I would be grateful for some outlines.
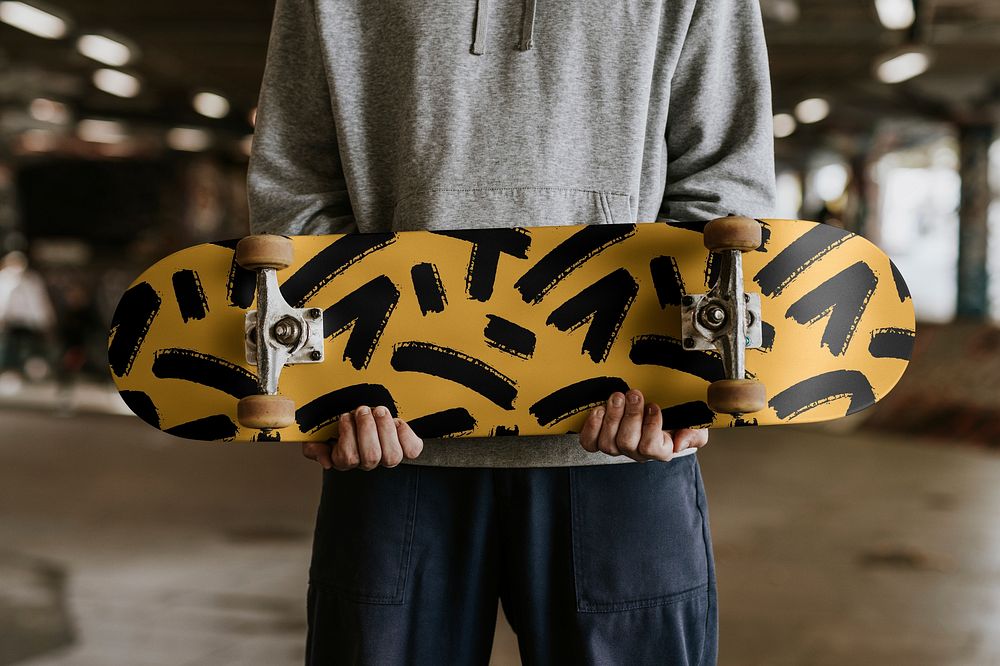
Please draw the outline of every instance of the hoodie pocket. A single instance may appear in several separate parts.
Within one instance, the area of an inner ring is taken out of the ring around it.
[[[632,223],[630,195],[622,192],[568,188],[562,187],[486,185],[482,186],[424,189],[403,197],[396,204],[393,217],[393,231],[428,230],[447,230],[481,228],[555,226],[594,224]]]

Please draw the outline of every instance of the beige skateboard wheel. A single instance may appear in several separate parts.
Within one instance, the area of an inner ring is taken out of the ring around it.
[[[236,261],[244,268],[252,270],[269,268],[279,270],[286,268],[293,262],[294,252],[292,240],[283,236],[275,235],[253,235],[242,238],[238,243],[236,249]]]
[[[726,379],[713,382],[709,385],[707,395],[707,404],[714,413],[735,415],[752,413],[762,410],[766,404],[766,393],[764,385],[760,381],[749,379],[742,379],[736,380]]]
[[[251,395],[241,399],[238,404],[237,417],[240,424],[245,427],[262,430],[280,429],[288,427],[295,423],[295,403],[292,399],[278,395]]]
[[[704,245],[711,251],[716,252],[728,250],[737,250],[744,252],[755,250],[762,244],[761,224],[754,219],[740,216],[731,216],[713,220],[708,223],[704,230]]]

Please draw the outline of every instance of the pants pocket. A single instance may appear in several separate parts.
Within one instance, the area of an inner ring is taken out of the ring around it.
[[[378,604],[402,604],[409,565],[417,502],[419,468],[403,465],[391,469],[379,467],[371,471],[324,472],[323,488],[317,519],[310,573],[310,583],[335,591],[342,597],[355,602]]]
[[[705,595],[708,588],[711,552],[704,531],[704,494],[697,480],[697,456],[686,456],[673,461],[572,468],[570,476],[571,490],[572,547],[577,610],[581,612],[608,612],[653,607]]]

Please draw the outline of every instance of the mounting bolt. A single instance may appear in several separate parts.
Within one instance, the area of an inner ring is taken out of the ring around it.
[[[695,342],[693,338],[689,337],[683,339],[683,346],[686,348],[692,348],[695,346]]]
[[[310,359],[313,361],[318,361],[322,358],[322,354],[318,351],[317,350],[313,350],[310,354]]]
[[[308,313],[311,319],[315,320],[318,319],[322,316],[322,311],[318,308],[310,308]]]
[[[714,325],[718,326],[724,322],[726,318],[725,310],[718,306],[712,306],[706,310],[706,317],[707,321]]]
[[[689,307],[694,304],[694,297],[689,295],[685,295],[682,299],[682,305]]]
[[[271,331],[273,338],[280,344],[288,347],[292,347],[299,343],[302,333],[302,327],[298,320],[290,316],[285,316],[274,324]]]

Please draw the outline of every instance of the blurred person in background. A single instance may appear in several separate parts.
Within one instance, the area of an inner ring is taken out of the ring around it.
[[[53,339],[56,317],[44,281],[38,273],[30,269],[26,255],[18,251],[11,251],[0,260],[0,377],[14,373],[36,380],[44,377],[49,372],[48,350]]]
[[[498,3],[354,3],[278,0],[268,49],[248,177],[251,231],[286,235],[642,222],[657,219],[706,220],[735,213],[755,217],[771,216],[775,189],[770,84],[760,9],[756,0],[695,0],[553,3]],[[592,410],[580,434],[541,437],[421,438],[383,405],[364,405],[340,416],[335,442],[307,444],[302,453],[325,467],[308,590],[308,664],[472,664],[488,662],[500,598],[526,664],[714,664],[717,650],[716,590],[705,494],[695,451],[709,440],[707,430],[663,430],[661,409],[633,389]]]

